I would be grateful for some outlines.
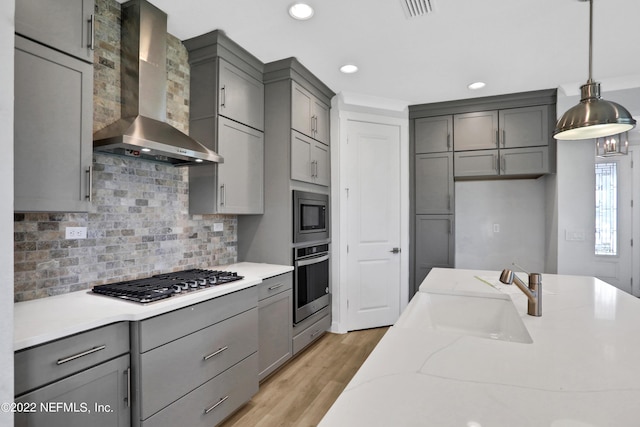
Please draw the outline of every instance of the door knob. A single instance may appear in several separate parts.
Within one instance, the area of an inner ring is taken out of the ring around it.
[[[401,249],[396,247],[394,248],[389,252],[396,254],[401,252]]]

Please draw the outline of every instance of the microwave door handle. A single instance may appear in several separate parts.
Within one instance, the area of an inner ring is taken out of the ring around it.
[[[323,255],[325,256],[315,257],[313,258],[300,260],[296,261],[296,265],[299,267],[310,265],[322,262],[329,260],[329,255]]]

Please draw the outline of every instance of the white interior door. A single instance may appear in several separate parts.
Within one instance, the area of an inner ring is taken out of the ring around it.
[[[635,293],[632,288],[633,268],[632,264],[633,250],[632,242],[633,234],[633,206],[632,201],[634,189],[633,184],[637,174],[632,170],[632,159],[638,155],[631,148],[627,156],[603,158],[597,159],[596,163],[615,163],[616,167],[617,181],[617,246],[615,255],[596,255],[593,267],[595,271],[595,276],[629,293]]]
[[[347,161],[350,167],[346,177],[348,195],[347,200],[347,261],[346,271],[348,331],[390,325],[397,321],[400,311],[401,258],[400,245],[400,126],[349,120],[347,130]]]

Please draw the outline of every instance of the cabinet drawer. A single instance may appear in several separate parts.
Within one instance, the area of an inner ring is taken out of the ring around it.
[[[141,423],[141,427],[169,427],[178,426],[201,427],[210,427],[216,425],[235,411],[250,399],[258,391],[257,373],[258,369],[257,354],[255,353],[249,357],[176,401],[166,408]]]
[[[19,395],[25,392],[68,376],[129,352],[129,336],[128,323],[120,322],[48,343],[17,352],[14,357],[15,381],[15,395]]]
[[[133,324],[139,344],[138,352],[142,353],[216,323],[257,306],[258,294],[256,287],[252,287],[174,311]]]
[[[145,419],[233,365],[258,350],[258,314],[257,307],[243,313],[174,341],[141,355],[138,369],[142,393],[141,402],[141,418]]]
[[[292,272],[287,273],[265,279],[258,285],[259,297],[260,301],[270,296],[275,295],[282,292],[286,290],[292,289]]]
[[[331,316],[326,316],[316,322],[310,326],[301,333],[293,338],[293,353],[296,354],[305,347],[314,341],[326,331],[330,328],[331,324]]]
[[[22,396],[15,402],[30,405],[38,405],[33,407],[34,412],[15,412],[15,427],[115,427],[126,427],[130,425],[129,395],[129,355],[125,355],[118,358],[86,370]],[[52,404],[50,412],[43,410],[40,405],[48,402]],[[63,408],[56,405],[65,404]]]

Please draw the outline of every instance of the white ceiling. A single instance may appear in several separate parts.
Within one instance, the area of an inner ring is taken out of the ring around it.
[[[316,9],[313,18],[307,21],[294,21],[287,13],[291,0],[150,0],[168,14],[168,32],[183,40],[217,29],[223,29],[228,36],[265,63],[293,55],[334,91],[397,100],[408,105],[542,89],[564,87],[572,95],[588,78],[588,2],[571,0],[434,0],[435,12],[422,17],[406,18],[400,0],[307,0]],[[594,0],[594,80],[602,82],[603,91],[640,85],[640,0]],[[345,76],[337,70],[345,63],[355,63],[361,71]],[[479,80],[487,82],[485,89],[474,91],[467,89],[467,84]]]

